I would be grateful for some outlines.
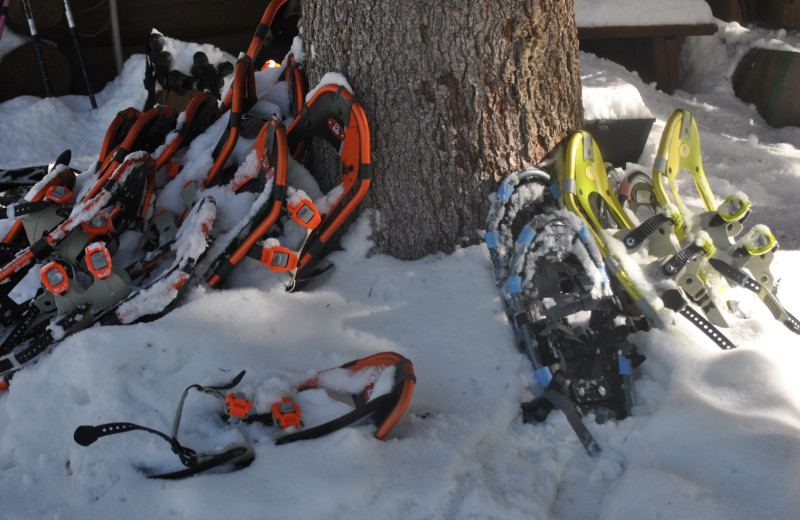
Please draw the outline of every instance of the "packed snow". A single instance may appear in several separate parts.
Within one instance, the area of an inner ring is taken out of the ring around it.
[[[737,319],[726,332],[740,348],[723,352],[683,319],[632,338],[647,359],[635,375],[635,415],[623,421],[600,424],[584,419],[604,451],[595,457],[588,456],[560,411],[539,425],[522,424],[519,404],[530,397],[530,362],[518,351],[492,275],[487,247],[477,245],[412,261],[400,261],[371,251],[369,209],[352,226],[331,258],[336,265],[327,280],[306,292],[285,293],[283,276],[251,263],[239,266],[225,289],[195,288],[181,305],[157,322],[96,328],[73,335],[14,376],[9,390],[0,395],[0,519],[218,519],[234,515],[240,520],[269,518],[502,519],[708,519],[798,518],[800,479],[800,341],[748,293],[738,293],[750,317]],[[580,55],[586,102],[609,114],[627,114],[627,106],[642,106],[657,120],[638,163],[648,171],[666,120],[679,106],[691,109],[699,124],[705,171],[718,198],[742,189],[754,204],[751,224],[766,223],[782,243],[772,269],[781,280],[779,296],[788,309],[800,313],[800,234],[795,206],[800,193],[800,128],[769,128],[753,107],[734,98],[727,72],[750,31],[735,24],[722,24],[718,36],[687,39],[682,48],[686,89],[667,96],[616,64],[587,54]],[[85,448],[72,441],[77,425],[127,421],[169,432],[182,389],[191,384],[224,384],[242,370],[248,371],[237,390],[261,398],[260,407],[309,373],[389,349],[412,360],[419,381],[409,408],[385,441],[376,440],[372,424],[350,427],[319,439],[276,447],[273,428],[219,420],[220,401],[195,393],[186,400],[179,436],[183,444],[199,450],[218,449],[231,442],[253,442],[257,456],[250,466],[237,472],[204,474],[180,481],[149,481],[142,470],[169,471],[182,468],[164,440],[140,431],[111,436]],[[119,109],[143,106],[143,55],[131,57],[118,78],[97,94],[98,110],[91,110],[87,97],[42,98],[20,97],[0,104],[0,169],[47,163],[68,147],[73,151],[73,167],[88,169],[95,160],[107,126]],[[780,40],[781,32],[758,36]]]

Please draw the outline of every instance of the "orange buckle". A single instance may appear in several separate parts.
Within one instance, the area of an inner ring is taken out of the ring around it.
[[[85,247],[85,257],[88,269],[96,279],[104,279],[111,275],[112,269],[112,262],[110,253],[103,242],[95,242]]]
[[[112,232],[114,229],[110,216],[104,213],[98,213],[87,222],[81,223],[81,228],[87,233],[95,235],[100,235]]]
[[[65,267],[55,261],[52,261],[41,268],[41,279],[46,289],[54,294],[59,295],[65,293],[69,288],[69,281]]]
[[[72,198],[73,192],[67,187],[60,185],[49,187],[46,191],[45,198],[57,204],[63,204],[69,201]]]
[[[298,263],[298,259],[296,253],[284,247],[279,246],[275,246],[270,248],[263,248],[261,258],[261,263],[276,272],[284,272],[292,270],[296,268]]]
[[[244,419],[249,412],[253,405],[253,402],[243,397],[242,393],[230,393],[225,395],[225,408],[228,415]]]
[[[180,170],[180,165],[174,161],[170,161],[164,166],[168,179],[172,179],[176,177]]]
[[[301,412],[299,406],[287,397],[283,397],[281,402],[274,403],[272,406],[272,415],[275,424],[283,429],[284,429],[294,426],[300,426],[301,424],[300,416]]]
[[[308,229],[314,229],[321,223],[321,218],[317,209],[309,199],[302,199],[298,202],[295,202],[288,204],[287,208],[293,219],[300,225]]]

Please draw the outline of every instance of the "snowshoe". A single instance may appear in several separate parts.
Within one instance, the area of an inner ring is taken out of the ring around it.
[[[337,368],[324,370],[294,386],[290,395],[285,395],[284,388],[268,391],[275,396],[272,403],[256,403],[239,392],[230,392],[245,376],[244,370],[228,383],[212,386],[191,385],[185,390],[180,399],[170,435],[150,428],[127,422],[113,423],[96,426],[79,426],[74,433],[74,441],[83,446],[89,446],[102,436],[139,430],[155,434],[166,440],[178,456],[185,469],[164,473],[145,470],[148,478],[167,479],[182,478],[224,465],[237,469],[247,466],[256,456],[250,443],[232,443],[219,450],[199,453],[179,443],[178,434],[183,406],[189,391],[193,389],[218,398],[224,402],[223,420],[239,420],[245,423],[259,422],[275,429],[274,443],[278,445],[321,437],[369,416],[376,425],[375,438],[384,439],[399,420],[410,402],[416,380],[412,363],[401,355],[391,352],[383,352],[344,364]],[[317,397],[305,404],[303,391],[321,389],[331,396],[344,392],[352,401],[352,410],[333,418],[318,407],[321,400]]]
[[[509,317],[521,346],[533,365],[537,398],[522,405],[524,422],[543,421],[555,406],[562,410],[588,452],[594,456],[601,448],[581,420],[582,415],[593,413],[599,421],[625,418],[633,405],[630,367],[644,360],[626,338],[634,327],[620,312],[619,301],[612,293],[601,254],[587,227],[577,216],[557,207],[557,191],[546,173],[537,169],[509,174],[494,196],[487,220],[486,242],[489,248],[495,277]]]

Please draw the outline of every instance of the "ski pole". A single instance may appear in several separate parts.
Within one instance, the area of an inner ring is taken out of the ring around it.
[[[0,9],[0,36],[1,38],[6,19],[9,9],[9,4],[10,0],[4,0],[1,8]]]
[[[39,64],[45,89],[46,98],[52,96],[51,90],[41,46],[41,41],[37,32],[30,7],[29,0],[22,0],[23,5],[30,30],[32,40]]]
[[[65,12],[70,32],[71,33],[78,60],[82,71],[93,110],[97,108],[97,104],[94,96],[89,78],[82,54],[78,37],[78,33],[74,21],[68,0],[64,0]]]

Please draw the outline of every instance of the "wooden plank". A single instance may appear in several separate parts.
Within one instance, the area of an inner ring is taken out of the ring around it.
[[[578,27],[578,39],[634,38],[647,38],[659,36],[667,36],[676,37],[700,35],[712,35],[717,32],[717,28],[716,24],[710,23],[705,24],[681,25],[624,26],[588,27]]]

